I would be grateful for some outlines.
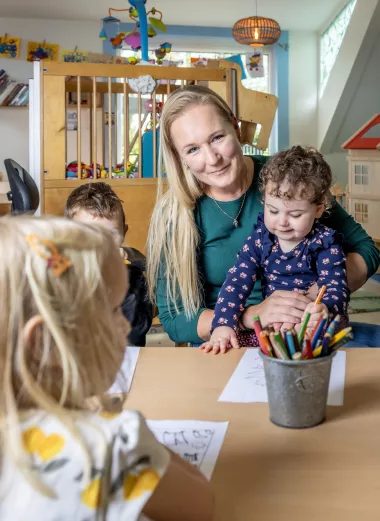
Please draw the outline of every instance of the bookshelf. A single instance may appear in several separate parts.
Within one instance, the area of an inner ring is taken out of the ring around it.
[[[27,83],[12,80],[5,70],[1,68],[0,73],[0,109],[5,108],[25,108],[28,106],[29,98],[29,87]]]

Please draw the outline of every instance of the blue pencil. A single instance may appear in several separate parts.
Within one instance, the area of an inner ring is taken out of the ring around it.
[[[323,330],[327,322],[328,318],[328,316],[327,315],[323,315],[322,319],[319,324],[317,329],[316,330],[313,335],[312,342],[312,349],[314,350],[317,346],[318,341]]]
[[[291,359],[293,356],[297,351],[295,344],[293,335],[292,331],[288,330],[287,332],[286,330],[286,339],[287,345],[290,355]]]
[[[328,331],[323,337],[322,346],[321,357],[326,356],[329,354],[329,350],[330,350],[329,346],[331,339],[331,335]]]
[[[327,332],[328,333],[332,336],[331,337],[335,334],[335,330],[338,325],[339,325],[340,319],[341,318],[340,315],[336,315],[336,316],[330,323],[328,327]]]

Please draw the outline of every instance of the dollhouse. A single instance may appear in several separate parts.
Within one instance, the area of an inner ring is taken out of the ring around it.
[[[343,144],[343,148],[348,151],[348,177],[347,210],[355,219],[359,223],[364,227],[369,235],[371,235],[378,244],[380,243],[380,125],[380,113],[377,113],[347,141]]]

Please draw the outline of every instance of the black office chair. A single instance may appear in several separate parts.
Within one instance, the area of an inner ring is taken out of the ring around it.
[[[34,180],[25,169],[20,166],[17,162],[11,159],[5,159],[4,163],[6,170],[10,187],[10,192],[7,193],[8,200],[12,202],[11,214],[21,214],[25,213],[34,214],[39,206],[40,199],[37,186]]]

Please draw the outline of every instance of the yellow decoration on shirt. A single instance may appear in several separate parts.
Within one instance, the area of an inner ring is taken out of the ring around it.
[[[82,502],[88,506],[89,508],[96,509],[100,506],[101,502],[102,481],[101,478],[97,478],[90,482],[90,483],[86,489],[82,492],[81,496]]]
[[[120,413],[119,412],[115,413],[107,411],[103,411],[99,413],[99,416],[106,419],[112,419],[120,415]]]
[[[136,475],[129,475],[124,481],[124,500],[133,500],[141,496],[145,491],[150,492],[154,491],[160,479],[158,473],[153,469],[147,469]]]
[[[65,444],[64,438],[57,434],[51,434],[46,436],[40,428],[36,427],[32,427],[24,431],[22,436],[24,448],[28,453],[32,454],[37,453],[43,462],[53,458],[62,451]]]

